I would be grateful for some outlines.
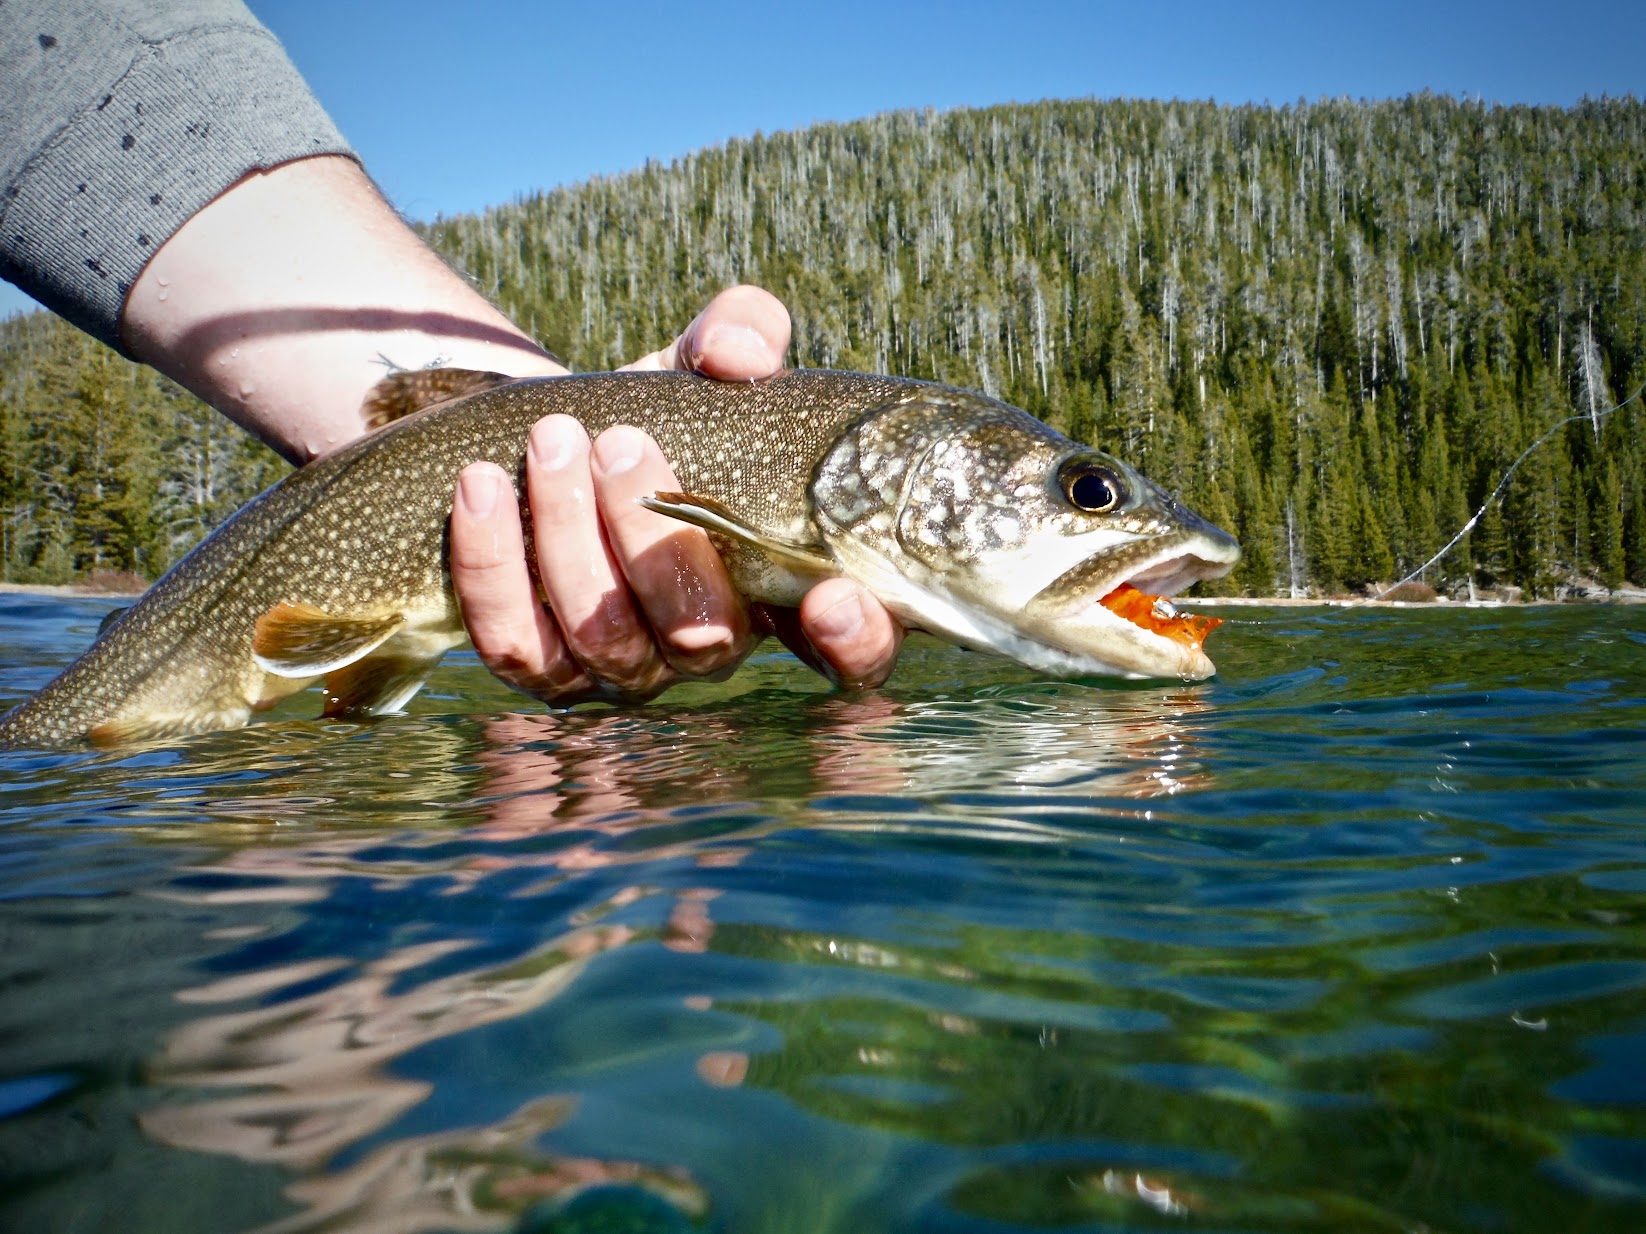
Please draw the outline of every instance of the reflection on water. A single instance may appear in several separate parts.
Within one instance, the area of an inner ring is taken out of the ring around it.
[[[581,929],[505,968],[452,974],[396,990],[397,978],[446,958],[458,947],[445,942],[403,948],[384,961],[364,964],[359,974],[311,994],[282,995],[347,967],[345,959],[302,963],[179,993],[184,1002],[206,1005],[264,1000],[255,1010],[206,1015],[172,1035],[154,1066],[154,1080],[165,1085],[235,1090],[238,1095],[159,1106],[140,1119],[144,1131],[167,1145],[284,1166],[305,1176],[287,1192],[305,1210],[264,1230],[396,1231],[508,1229],[512,1215],[569,1191],[616,1182],[654,1189],[682,1212],[706,1213],[707,1198],[683,1171],[555,1154],[538,1148],[539,1138],[565,1122],[578,1107],[575,1095],[537,1097],[495,1124],[394,1140],[333,1174],[319,1167],[431,1096],[428,1081],[397,1079],[384,1064],[436,1040],[540,1009],[576,979],[590,955],[625,942],[623,929]]]
[[[908,705],[883,696],[819,698],[775,744],[743,730],[746,712],[704,707],[685,718],[605,711],[490,718],[465,750],[462,733],[435,727],[441,776],[417,782],[466,802],[475,819],[459,837],[436,831],[386,846],[380,832],[328,831],[283,844],[236,846],[192,873],[227,878],[232,888],[200,893],[214,903],[314,902],[328,877],[415,883],[437,876],[443,896],[488,894],[499,875],[533,874],[511,897],[553,896],[565,876],[607,867],[641,867],[676,861],[714,870],[738,866],[752,846],[797,825],[837,831],[919,829],[926,823],[780,814],[706,812],[716,803],[747,803],[761,792],[762,769],[783,766],[804,779],[795,798],[830,803],[1004,787],[1031,790],[1099,780],[1118,797],[1180,791],[1200,777],[1184,721],[1204,707],[1191,693],[1107,694],[1093,690],[1083,709],[1010,693],[989,703]],[[577,910],[567,931],[499,964],[422,975],[469,949],[459,939],[415,942],[361,963],[339,953],[262,967],[177,992],[190,1007],[234,1007],[193,1021],[172,1034],[152,1066],[153,1080],[172,1088],[226,1090],[234,1094],[159,1106],[140,1119],[145,1132],[169,1145],[312,1173],[430,1097],[431,1082],[397,1077],[388,1062],[501,1019],[538,1013],[577,980],[595,954],[644,941],[681,953],[707,953],[713,940],[716,886],[678,886],[659,930],[598,922],[658,892],[632,882]],[[287,1193],[309,1211],[268,1229],[384,1230],[505,1227],[507,1216],[557,1193],[612,1181],[654,1188],[684,1213],[703,1214],[707,1199],[682,1171],[532,1152],[532,1142],[565,1121],[578,1102],[569,1094],[536,1098],[497,1124],[392,1142],[342,1171],[297,1183]],[[338,803],[311,796],[217,799],[214,812],[273,824]],[[732,1088],[746,1080],[751,1062],[744,1051],[709,1050],[697,1057],[694,1072],[705,1084]],[[982,840],[1056,844],[1065,828],[998,818],[972,826]],[[891,952],[828,940],[829,956],[891,964]],[[707,1013],[714,1000],[687,994],[681,1005]],[[680,785],[694,785],[694,806],[679,810]]]
[[[0,783],[0,980],[21,995],[0,1001],[0,1209],[8,1228],[413,1231],[597,1228],[888,1231],[1194,1227],[1287,1230],[1519,1229],[1634,1230],[1646,1215],[1646,942],[1641,801],[1646,610],[1496,614],[1359,612],[1223,631],[1222,680],[1177,690],[1057,684],[929,645],[914,647],[893,690],[864,697],[828,694],[781,657],[766,657],[733,683],[635,710],[472,714],[491,686],[473,666],[447,670],[416,714],[366,726],[291,720],[139,753],[8,756]]]

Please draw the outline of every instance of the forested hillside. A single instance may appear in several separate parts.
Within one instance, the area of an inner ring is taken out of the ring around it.
[[[981,387],[1121,456],[1240,536],[1248,557],[1222,588],[1260,594],[1342,591],[1392,579],[1421,563],[1468,519],[1523,448],[1563,417],[1584,415],[1531,457],[1466,545],[1427,576],[1438,587],[1515,585],[1543,595],[1572,580],[1646,584],[1646,412],[1599,415],[1646,379],[1646,108],[1631,98],[1557,108],[1498,107],[1426,96],[1375,105],[1336,102],[1278,108],[1147,102],[1060,102],[938,114],[902,113],[745,141],[429,226],[430,238],[514,316],[580,369],[605,368],[658,345],[723,284],[751,280],[777,291],[795,314],[796,363],[881,370]],[[28,319],[0,335],[0,505],[6,578],[52,578],[102,565],[154,571],[279,468],[185,396],[43,319]]]
[[[289,470],[283,461],[235,425],[153,370],[130,362],[51,315],[37,312],[0,324],[0,581],[61,583],[97,572],[131,572],[153,579],[245,501]]]

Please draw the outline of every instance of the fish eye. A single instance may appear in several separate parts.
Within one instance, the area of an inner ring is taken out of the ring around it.
[[[1119,507],[1125,499],[1125,491],[1122,481],[1113,471],[1088,459],[1076,458],[1067,461],[1059,471],[1059,485],[1067,498],[1077,509],[1092,513],[1108,513]]]

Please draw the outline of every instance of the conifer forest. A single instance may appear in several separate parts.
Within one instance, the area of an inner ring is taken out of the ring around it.
[[[883,116],[742,141],[425,226],[429,240],[526,328],[579,371],[612,367],[663,344],[723,285],[753,281],[782,296],[794,315],[794,364],[884,371],[982,389],[1122,458],[1240,538],[1247,556],[1232,576],[1202,589],[1258,595],[1327,595],[1366,590],[1416,570],[1464,525],[1530,443],[1569,420],[1526,459],[1466,541],[1423,575],[1440,592],[1513,588],[1534,596],[1646,586],[1646,414],[1639,401],[1605,415],[1646,380],[1646,106],[1631,98],[1584,102],[1572,108],[1504,106],[1425,95],[1387,102],[1322,101],[1281,107],[1089,100]],[[42,313],[0,325],[0,579],[60,583],[102,569],[154,577],[286,466],[192,396]]]

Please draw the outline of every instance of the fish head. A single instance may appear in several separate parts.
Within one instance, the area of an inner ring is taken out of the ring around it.
[[[1222,576],[1240,560],[1238,542],[1121,461],[1099,450],[1073,442],[1027,414],[985,397],[937,388],[861,416],[820,461],[810,495],[820,532],[843,571],[868,587],[904,621],[970,647],[1057,674],[1201,680],[1216,670],[1200,645],[1215,619],[1179,617],[1164,599],[1195,582]]]

